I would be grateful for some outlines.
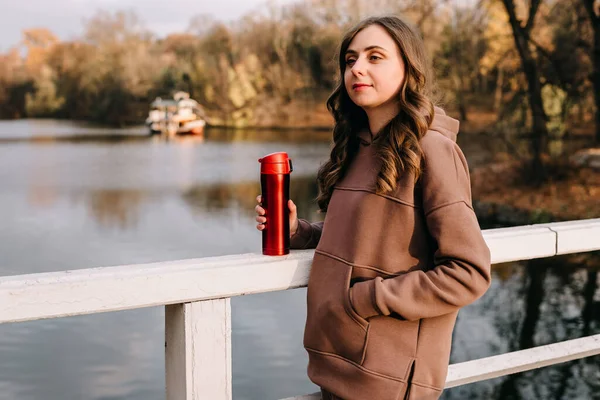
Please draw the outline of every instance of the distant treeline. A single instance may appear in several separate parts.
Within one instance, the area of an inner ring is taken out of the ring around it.
[[[306,0],[288,6],[266,7],[262,13],[249,15],[227,25],[205,16],[194,17],[182,32],[157,39],[131,12],[99,13],[86,22],[81,38],[62,42],[46,28],[32,28],[23,32],[21,43],[0,56],[0,118],[43,117],[66,118],[120,125],[143,122],[150,102],[157,96],[169,96],[176,90],[186,90],[204,106],[213,122],[237,125],[284,124],[293,104],[303,107],[322,105],[336,78],[335,51],[343,31],[361,17],[388,12],[404,16],[420,30],[434,65],[443,102],[460,112],[463,119],[468,118],[471,105],[485,106],[503,116],[500,120],[530,124],[527,68],[523,68],[523,54],[513,33],[521,29],[541,88],[548,123],[563,123],[566,115],[582,121],[590,118],[594,113],[594,40],[600,41],[598,18],[591,12],[593,0],[530,1],[516,0],[469,2],[442,0]],[[521,25],[512,24],[511,14]],[[527,24],[529,15],[534,15],[531,25]]]

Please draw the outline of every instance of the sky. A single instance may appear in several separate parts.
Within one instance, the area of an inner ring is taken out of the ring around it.
[[[0,0],[0,52],[4,52],[21,41],[21,33],[23,29],[38,27],[48,28],[62,40],[67,40],[82,34],[84,21],[92,16],[99,10],[104,10],[112,12],[121,10],[134,11],[145,24],[147,28],[160,36],[173,32],[181,32],[187,28],[191,17],[201,14],[210,14],[217,20],[228,21],[235,20],[246,13],[266,7],[267,0],[5,0]],[[271,3],[278,4],[291,3],[295,0],[268,0]]]

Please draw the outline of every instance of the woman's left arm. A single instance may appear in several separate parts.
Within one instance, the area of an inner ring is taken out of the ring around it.
[[[427,271],[416,270],[393,278],[385,279],[380,277],[355,284],[351,289],[350,294],[352,304],[358,314],[365,318],[377,315],[389,315],[393,313],[407,320],[435,317],[453,312],[482,296],[488,288],[491,280],[490,265],[490,253],[483,237],[471,203],[471,192],[468,168],[465,157],[456,143],[441,137],[434,137],[422,144],[424,155],[424,170],[421,180],[423,191],[423,206],[427,227],[437,246],[434,256],[434,267]]]

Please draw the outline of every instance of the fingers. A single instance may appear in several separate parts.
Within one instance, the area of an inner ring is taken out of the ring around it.
[[[255,212],[259,215],[265,215],[265,211],[263,207],[261,207],[262,203],[262,196],[260,195],[259,194],[256,198],[256,200],[258,204],[255,208]]]
[[[258,223],[256,228],[261,231],[265,229],[265,225],[267,221],[267,218],[263,216],[267,213],[262,206],[262,196],[260,195],[255,198],[258,204],[255,207],[255,211],[257,215],[255,219]],[[297,207],[294,202],[290,199],[288,202],[288,206],[290,213],[291,220],[296,220],[297,211]]]
[[[257,230],[261,231],[265,229],[266,217],[262,216],[265,215],[265,209],[261,207],[262,201],[262,197],[263,196],[259,195],[255,198],[258,204],[255,208],[255,212],[259,215],[255,218],[258,223],[256,226]]]
[[[266,217],[264,217],[260,215],[258,215],[255,219],[258,223],[256,227],[257,229],[261,231],[264,229],[265,229]]]

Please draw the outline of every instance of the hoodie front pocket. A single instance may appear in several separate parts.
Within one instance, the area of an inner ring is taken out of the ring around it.
[[[303,343],[306,348],[328,353],[335,354],[360,364],[362,360],[368,328],[368,323],[354,313],[350,305],[348,296],[351,267],[342,262],[318,253],[315,254],[308,284],[307,303],[307,317]]]
[[[365,352],[365,356],[363,366],[371,371],[408,381],[410,377],[411,368],[416,357],[417,342],[419,333],[419,320],[410,321],[402,320],[387,316],[377,316],[369,319],[369,343]]]

